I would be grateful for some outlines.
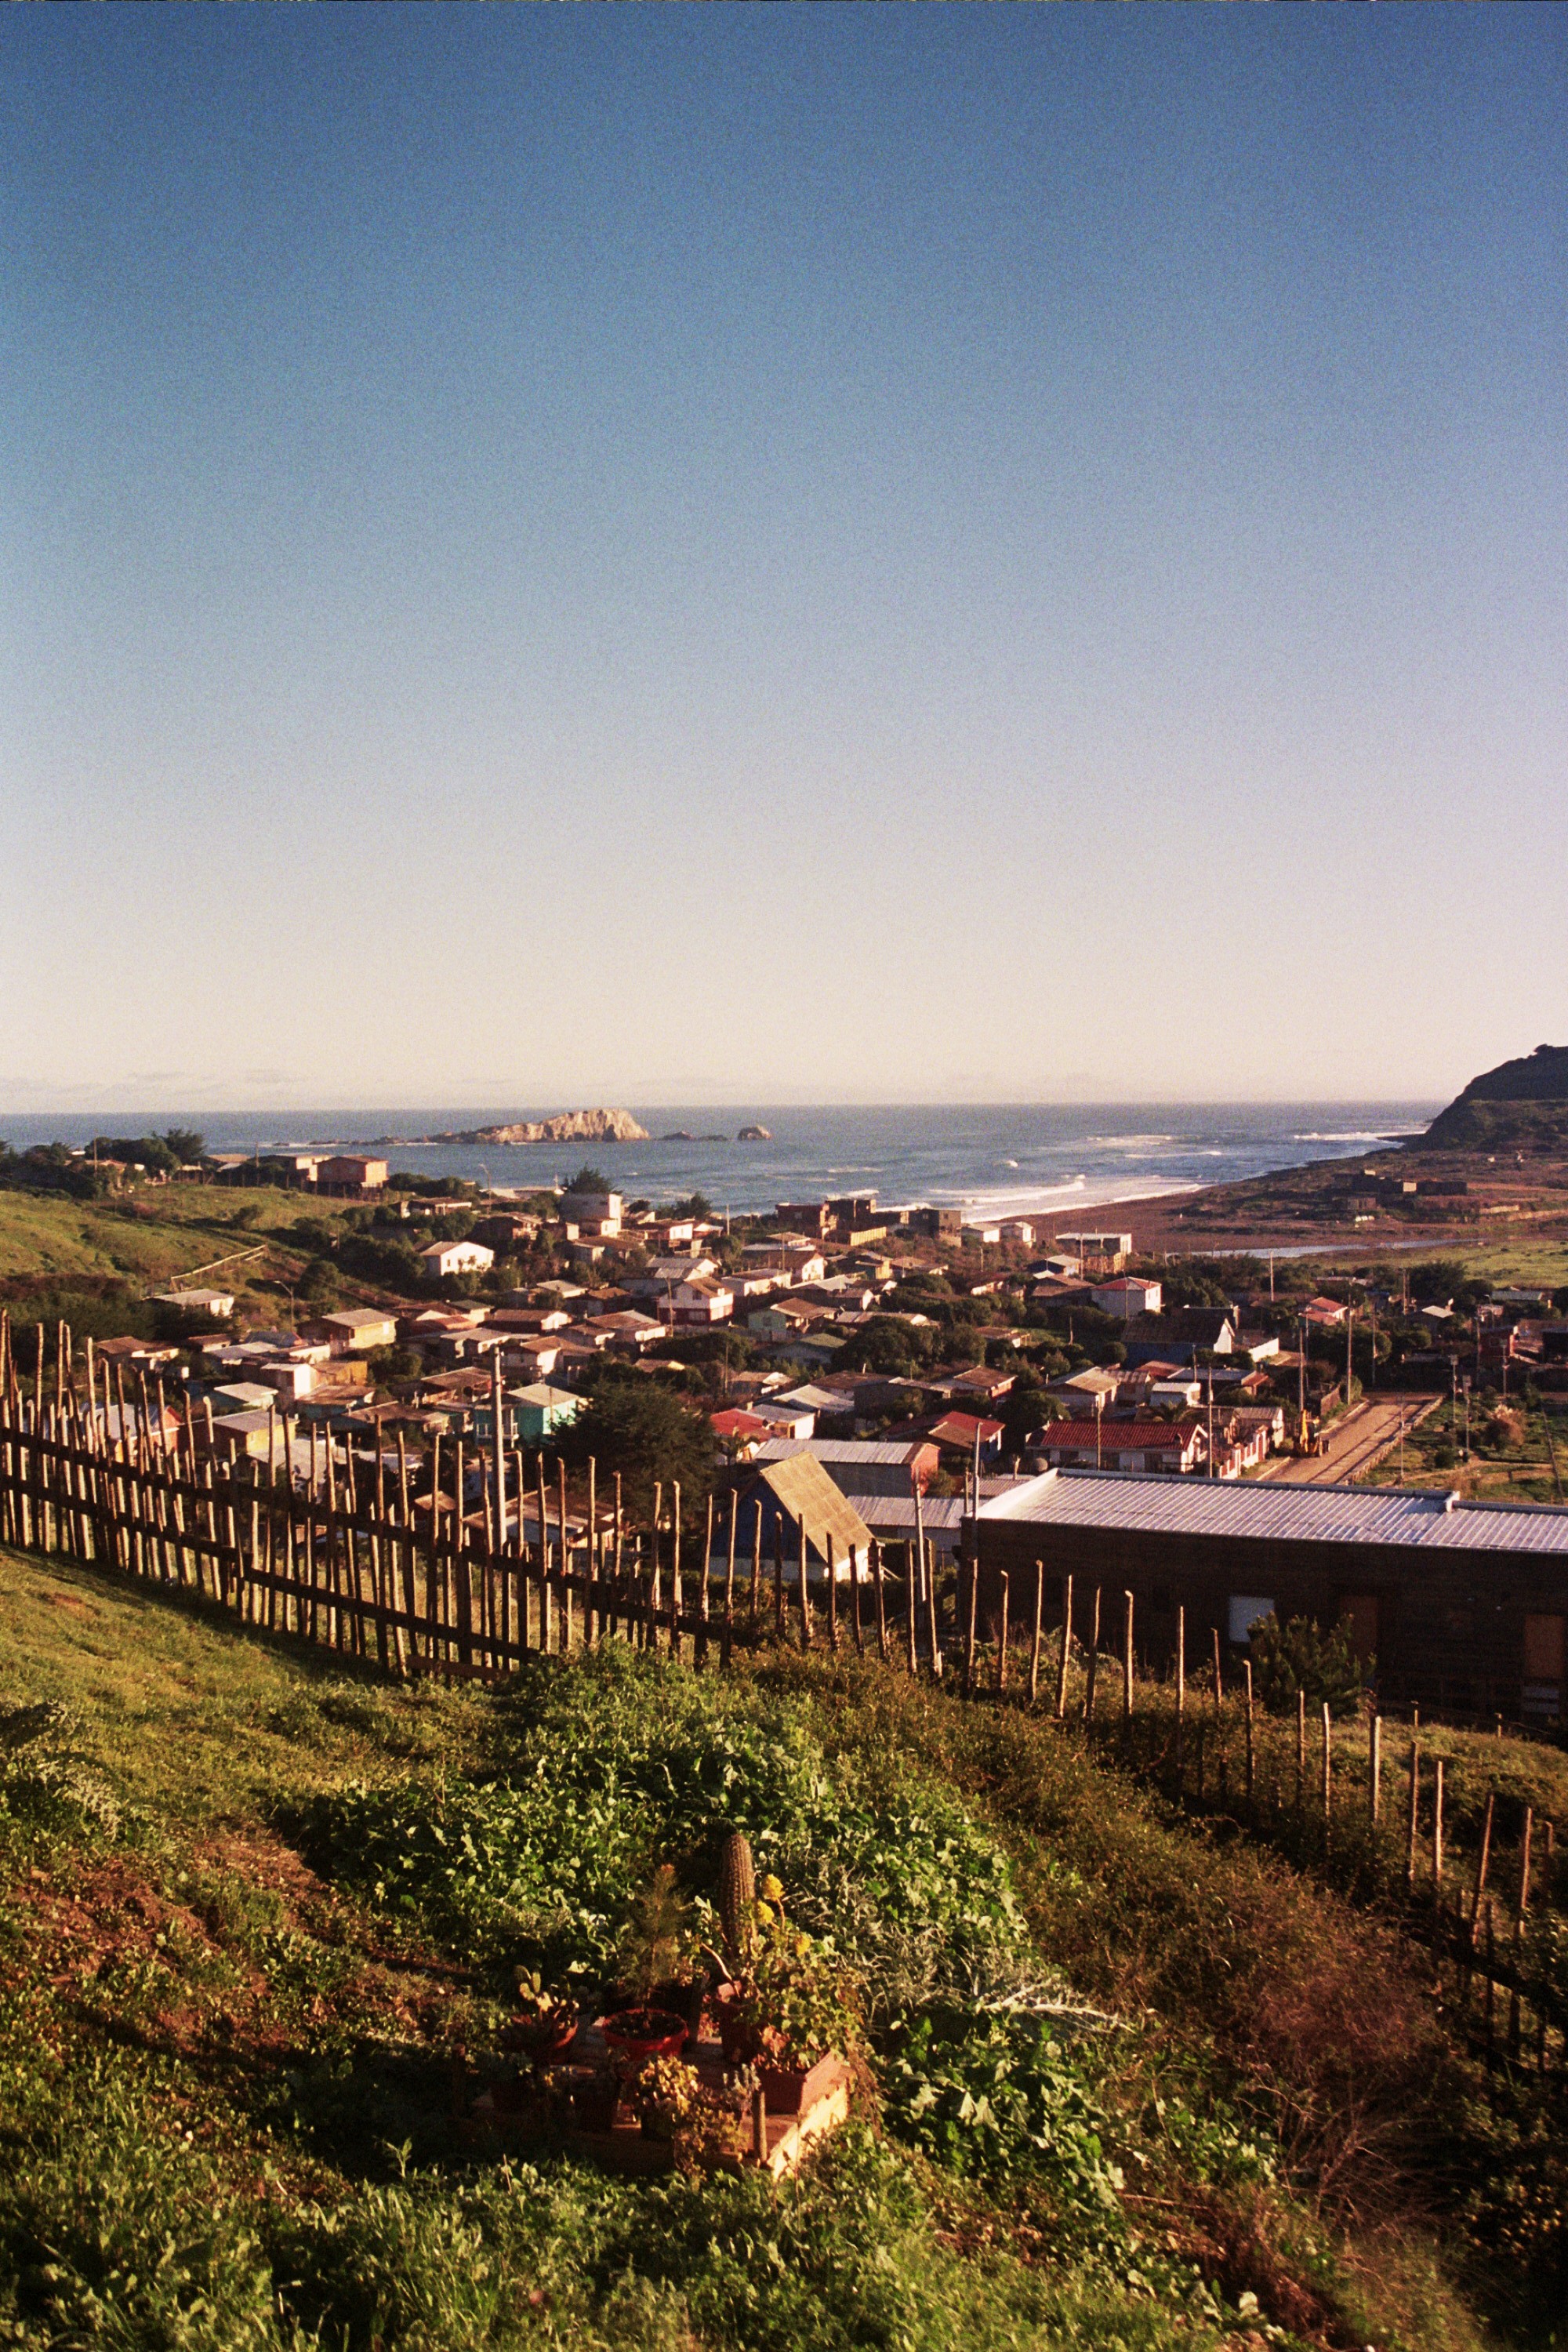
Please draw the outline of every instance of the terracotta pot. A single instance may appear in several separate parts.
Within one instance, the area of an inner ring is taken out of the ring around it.
[[[579,2027],[579,2013],[574,2005],[567,2005],[541,2016],[528,2015],[514,2020],[507,2036],[510,2042],[538,2063],[544,2063],[565,2053],[574,2040]]]
[[[785,2115],[805,2111],[821,2095],[832,2075],[836,2063],[830,2053],[808,2068],[784,2067],[759,2061],[757,2069],[768,2112],[772,2115]]]
[[[670,2012],[650,2008],[637,2008],[604,2017],[597,2021],[607,2044],[616,2055],[639,2064],[648,2059],[678,2055],[686,2044],[689,2030],[685,2020]]]
[[[710,1999],[707,2012],[709,2020],[720,2041],[725,2063],[731,2065],[755,2056],[757,2045],[755,2029],[741,2011],[739,2000],[732,1987],[726,1985],[719,1988]]]
[[[595,2132],[608,2132],[614,2128],[619,2095],[619,2086],[614,2076],[596,2070],[584,2069],[582,2080],[574,2080],[571,2088],[571,2102],[574,2120],[579,2129]]]

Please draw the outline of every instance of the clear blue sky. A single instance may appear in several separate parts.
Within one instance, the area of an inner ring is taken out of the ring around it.
[[[1483,7],[17,7],[0,12],[0,1106],[149,1104],[1441,1095],[1500,1057],[1568,1036],[1564,408],[1568,408],[1568,13],[1542,2]]]

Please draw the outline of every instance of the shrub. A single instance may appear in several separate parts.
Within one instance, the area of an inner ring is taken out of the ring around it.
[[[1272,1613],[1253,1625],[1250,1641],[1256,1690],[1262,1704],[1276,1715],[1295,1711],[1298,1692],[1304,1694],[1310,1707],[1318,1707],[1327,1702],[1334,1717],[1342,1717],[1354,1713],[1373,1662],[1360,1663],[1352,1651],[1350,1626],[1343,1622],[1326,1633],[1306,1618],[1292,1619],[1282,1628]]]

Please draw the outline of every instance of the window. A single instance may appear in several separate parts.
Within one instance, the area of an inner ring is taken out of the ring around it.
[[[1242,1645],[1247,1642],[1253,1626],[1262,1619],[1275,1613],[1276,1605],[1273,1598],[1252,1595],[1231,1595],[1228,1603],[1227,1638],[1232,1644]]]

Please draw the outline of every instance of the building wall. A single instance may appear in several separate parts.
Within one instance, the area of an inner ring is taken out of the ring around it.
[[[1117,1645],[1124,1590],[1134,1593],[1135,1643],[1142,1662],[1163,1674],[1173,1657],[1176,1608],[1185,1607],[1188,1664],[1206,1658],[1214,1628],[1229,1643],[1233,1597],[1273,1601],[1280,1619],[1304,1615],[1328,1626],[1349,1614],[1377,1659],[1377,1687],[1384,1704],[1419,1703],[1447,1714],[1550,1721],[1563,1719],[1564,1687],[1526,1669],[1527,1618],[1533,1657],[1539,1664],[1568,1618],[1568,1557],[1184,1535],[981,1519],[979,1528],[980,1607],[987,1623],[995,1618],[1001,1569],[1008,1570],[1015,1617],[1019,1592],[1032,1593],[1036,1561],[1044,1565],[1047,1608],[1059,1623],[1062,1579],[1075,1578],[1075,1631],[1087,1632],[1094,1585],[1102,1588],[1102,1644]]]

